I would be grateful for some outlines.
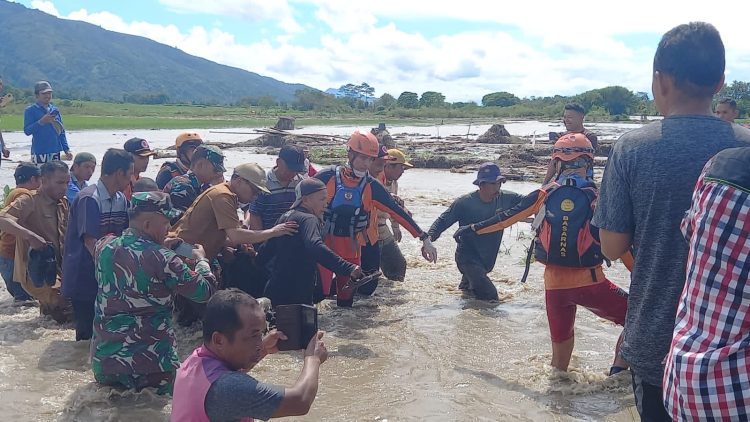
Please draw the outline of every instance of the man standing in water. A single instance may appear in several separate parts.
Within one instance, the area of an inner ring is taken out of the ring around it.
[[[167,183],[175,177],[186,174],[189,170],[192,156],[198,146],[204,143],[199,134],[192,132],[186,132],[177,136],[175,143],[177,158],[175,161],[171,161],[165,162],[157,173],[156,180],[159,189],[164,189]]]
[[[392,219],[386,214],[378,212],[378,234],[380,245],[380,266],[384,276],[390,280],[403,281],[405,277],[407,263],[398,245],[402,238],[402,234],[398,222]],[[384,185],[391,195],[403,206],[403,201],[398,195],[398,180],[403,174],[405,169],[411,168],[414,166],[407,161],[404,153],[397,149],[389,149],[388,154],[392,159],[387,161],[384,169],[385,181]],[[390,228],[387,226],[390,222]]]
[[[734,123],[739,114],[736,101],[730,98],[723,98],[718,101],[715,110],[715,116],[729,123]]]
[[[132,138],[124,143],[124,150],[132,154],[134,162],[134,168],[130,183],[126,187],[123,193],[126,199],[130,200],[133,193],[133,183],[137,181],[140,177],[140,174],[146,171],[151,157],[156,155],[156,152],[151,149],[149,144],[145,139],[137,138]]]
[[[86,187],[96,168],[96,159],[93,154],[86,152],[79,152],[75,157],[70,170],[70,180],[68,189],[66,196],[68,200],[71,204],[80,191]]]
[[[51,102],[53,90],[48,81],[40,81],[35,84],[34,89],[36,100],[34,104],[28,106],[24,113],[24,133],[28,136],[32,136],[31,155],[33,163],[40,164],[61,158],[60,152],[63,151],[65,160],[71,160],[73,156],[70,150],[59,110]]]
[[[455,200],[447,210],[440,215],[428,231],[432,240],[437,240],[443,232],[457,222],[462,226],[466,226],[483,221],[515,206],[523,197],[513,192],[500,189],[505,179],[496,163],[488,162],[480,166],[476,180],[472,183],[480,188]],[[455,255],[456,264],[463,277],[459,287],[463,292],[481,300],[498,300],[497,290],[487,275],[493,270],[504,232],[500,230],[492,233],[472,237],[458,244]]]
[[[566,134],[575,133],[581,133],[588,139],[592,146],[595,154],[598,147],[598,137],[592,132],[584,127],[583,123],[585,115],[585,110],[582,105],[575,103],[569,103],[564,106],[563,122],[566,128],[565,132],[560,133],[550,132],[551,140],[555,141]],[[549,164],[543,183],[545,185],[554,179],[555,167],[554,158]]]
[[[704,166],[710,158],[725,149],[749,145],[750,131],[737,125],[729,125],[714,116],[711,107],[713,96],[724,86],[725,48],[718,32],[711,24],[696,22],[677,26],[662,36],[653,61],[652,88],[656,107],[664,119],[624,134],[613,147],[602,181],[598,203],[592,223],[600,229],[602,251],[609,259],[617,259],[632,247],[636,258],[631,279],[622,353],[623,358],[630,364],[636,404],[642,419],[648,421],[667,421],[671,419],[665,410],[662,388],[664,361],[671,344],[678,301],[685,285],[688,248],[679,226],[686,211],[691,208],[693,190]]]

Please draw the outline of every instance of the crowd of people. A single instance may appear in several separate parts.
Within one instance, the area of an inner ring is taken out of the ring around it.
[[[155,152],[146,140],[132,137],[119,149],[108,149],[99,163],[93,154],[71,152],[59,110],[51,104],[52,86],[44,80],[34,85],[37,102],[25,109],[24,132],[31,137],[31,161],[17,164],[14,187],[0,212],[0,273],[13,300],[23,305],[38,304],[41,313],[61,322],[74,321],[76,341],[91,341],[91,368],[97,383],[123,389],[152,388],[173,396],[172,421],[223,421],[307,414],[317,394],[320,365],[328,359],[322,331],[312,337],[304,353],[304,365],[298,381],[291,388],[261,383],[246,373],[265,356],[275,353],[285,333],[268,329],[264,312],[255,297],[268,297],[272,305],[315,304],[327,298],[343,308],[353,307],[356,295],[371,295],[378,286],[379,272],[393,281],[405,281],[408,266],[399,247],[404,230],[422,242],[421,253],[428,262],[438,261],[434,241],[457,222],[455,259],[462,294],[482,301],[499,299],[491,277],[505,227],[532,219],[533,238],[523,282],[532,256],[544,266],[545,301],[552,347],[552,366],[566,372],[573,352],[576,308],[580,306],[625,328],[615,346],[610,375],[629,369],[637,408],[642,420],[747,420],[750,412],[750,307],[745,299],[750,293],[750,130],[736,124],[737,103],[722,98],[712,112],[714,97],[724,84],[725,52],[719,32],[706,22],[674,27],[661,38],[653,61],[652,87],[656,107],[664,119],[624,134],[612,148],[600,188],[594,181],[593,166],[598,137],[583,126],[585,110],[578,104],[568,104],[562,111],[566,132],[549,134],[554,146],[542,187],[525,196],[501,188],[506,179],[496,162],[482,164],[473,183],[478,189],[455,200],[425,232],[414,220],[398,190],[398,180],[411,165],[403,151],[382,145],[373,133],[355,131],[348,140],[346,163],[317,171],[309,162],[308,150],[285,144],[271,170],[250,162],[235,166],[227,181],[223,151],[205,143],[198,133],[182,133],[175,141],[177,159],[163,164],[155,180],[141,176]],[[180,363],[172,321],[185,325],[202,320],[203,344]],[[628,293],[608,280],[603,266],[619,258],[632,273]],[[89,183],[97,165],[102,167],[99,181]]]

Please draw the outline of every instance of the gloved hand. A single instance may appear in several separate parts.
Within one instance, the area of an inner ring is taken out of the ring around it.
[[[475,234],[472,225],[467,225],[465,226],[460,226],[456,231],[453,236],[455,241],[459,244],[463,239],[464,237],[468,235]]]
[[[429,238],[428,238],[423,241],[422,249],[421,247],[422,256],[429,262],[436,263],[437,259],[437,250]]]

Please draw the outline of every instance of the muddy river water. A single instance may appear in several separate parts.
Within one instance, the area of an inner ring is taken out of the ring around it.
[[[575,352],[569,373],[557,373],[548,364],[551,354],[545,309],[541,264],[532,265],[528,283],[520,284],[526,248],[531,240],[528,223],[506,231],[497,264],[491,276],[500,292],[501,303],[486,303],[462,298],[457,288],[460,277],[452,258],[456,247],[451,235],[454,227],[435,243],[440,255],[436,265],[422,260],[417,240],[405,238],[401,245],[409,265],[406,282],[383,282],[373,297],[356,300],[354,309],[337,309],[335,304],[322,303],[320,318],[330,356],[321,371],[321,387],[310,414],[297,420],[363,421],[442,420],[633,420],[634,411],[629,372],[606,377],[620,328],[581,309],[577,315]],[[0,290],[0,421],[167,421],[171,402],[146,390],[139,393],[123,393],[94,384],[88,361],[88,342],[75,342],[72,325],[61,326],[39,315],[37,308],[16,308],[3,286]],[[401,181],[401,194],[420,225],[425,230],[453,199],[472,190],[473,175],[416,169],[407,171]],[[169,147],[180,130],[78,131],[68,134],[73,151],[90,151],[100,158],[108,147],[119,146],[132,135],[146,138],[157,148]],[[284,353],[267,357],[251,373],[261,380],[289,385],[296,379],[302,363],[299,353]],[[240,150],[228,151],[228,170],[242,162],[255,161],[268,169],[276,157]],[[199,326],[178,329],[180,355],[184,357],[200,342]],[[14,159],[28,159],[28,139],[20,132],[4,134]],[[507,126],[512,134],[527,135],[560,128],[553,124],[530,122]],[[617,262],[605,272],[618,285],[627,288],[630,276]],[[248,140],[247,135],[203,132],[209,140],[231,142]],[[349,127],[304,128],[305,133],[346,134],[353,130]],[[0,170],[0,186],[12,184],[13,163],[5,162]],[[509,182],[503,188],[526,194],[538,186],[523,182]],[[396,127],[391,133],[434,133],[435,127]],[[441,136],[467,133],[467,126],[442,126]],[[605,128],[612,133],[625,131],[634,125],[612,125]],[[162,161],[152,161],[146,175],[154,177]],[[481,134],[485,126],[470,130]]]

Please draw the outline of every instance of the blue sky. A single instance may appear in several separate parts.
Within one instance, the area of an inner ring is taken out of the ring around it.
[[[397,97],[402,91],[423,92],[429,90],[443,92],[449,101],[480,100],[485,93],[503,90],[523,96],[567,95],[609,85],[621,85],[636,91],[650,91],[650,64],[660,35],[678,24],[696,20],[710,21],[721,31],[727,50],[727,79],[750,80],[750,46],[745,33],[744,13],[730,13],[747,8],[744,2],[725,1],[722,8],[695,0],[685,0],[676,9],[673,3],[633,0],[613,8],[610,2],[583,0],[576,2],[545,0],[512,3],[480,0],[378,0],[141,0],[119,1],[75,0],[20,0],[23,4],[66,19],[87,21],[115,31],[148,37],[198,56],[286,81],[303,83],[321,89],[362,82],[370,83],[379,95],[387,92]]]

